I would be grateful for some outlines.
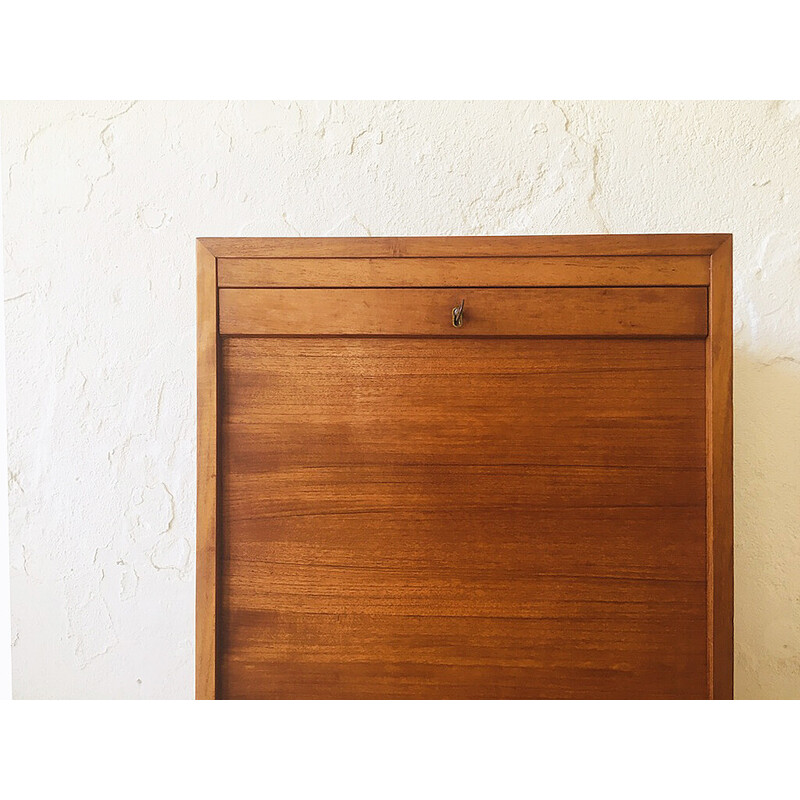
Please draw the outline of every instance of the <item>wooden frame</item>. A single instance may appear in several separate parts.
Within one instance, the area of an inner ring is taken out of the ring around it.
[[[219,317],[219,289],[252,288],[353,288],[480,286],[489,288],[561,286],[619,286],[708,287],[708,333],[706,341],[706,436],[707,654],[708,698],[729,699],[733,697],[732,268],[732,237],[727,234],[648,235],[607,236],[461,237],[305,239],[293,238],[206,238],[197,240],[197,353],[198,357],[196,675],[196,698],[209,700],[216,697],[218,476],[217,461]]]

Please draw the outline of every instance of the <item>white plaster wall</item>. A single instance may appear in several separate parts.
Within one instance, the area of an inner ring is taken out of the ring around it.
[[[195,428],[195,236],[540,234],[614,232],[734,232],[735,266],[736,692],[738,697],[800,697],[800,103],[533,103],[325,102],[282,103],[69,102],[2,105],[2,168],[7,344],[13,673],[15,697],[189,698],[193,691],[193,619]]]

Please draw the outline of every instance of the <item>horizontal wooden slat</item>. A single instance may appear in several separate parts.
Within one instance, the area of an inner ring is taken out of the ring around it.
[[[660,585],[650,602],[625,602],[620,595],[615,605],[577,601],[559,608],[556,604],[537,617],[523,618],[396,615],[364,612],[341,616],[270,611],[263,612],[229,608],[221,614],[229,645],[220,665],[220,696],[234,699],[261,698],[497,698],[700,698],[704,696],[704,656],[702,584],[674,584]]]
[[[671,256],[518,257],[432,258],[227,258],[218,260],[219,287],[249,287],[275,288],[284,287],[364,287],[535,286],[567,286],[708,285],[710,257],[701,255]]]
[[[704,287],[629,288],[455,289],[219,289],[220,334],[225,335],[350,335],[373,336],[497,336],[634,337],[638,336],[705,337],[707,330],[707,291]],[[452,308],[465,299],[463,327],[452,327]]]
[[[502,380],[521,375],[540,375],[544,381],[555,373],[571,374],[578,378],[592,376],[606,384],[613,373],[705,369],[705,347],[702,342],[682,341],[678,342],[661,339],[605,342],[592,339],[579,339],[568,341],[541,339],[514,342],[485,339],[453,340],[343,338],[338,340],[304,339],[271,339],[226,338],[220,345],[225,368],[239,381],[261,374],[265,380],[293,380],[297,374],[313,375],[317,388],[342,372],[371,381],[392,376],[404,381],[411,377],[438,376],[451,372],[454,364],[458,364],[458,374],[468,378],[481,375],[493,375]]]
[[[705,581],[704,506],[643,506],[585,507],[554,509],[519,508],[510,516],[476,508],[454,520],[454,509],[350,512],[345,510],[289,516],[272,515],[268,504],[254,503],[251,509],[236,501],[229,506],[225,560],[271,564],[322,564],[332,569],[345,569],[356,564],[373,574],[404,573],[425,564],[432,575],[442,576],[463,567],[466,552],[485,578],[503,578],[522,568],[528,575],[572,575],[581,577]],[[240,498],[243,487],[231,482]]]
[[[421,559],[416,568],[395,571],[367,569],[355,561],[345,567],[334,567],[321,562],[301,564],[280,561],[273,563],[224,560],[225,607],[250,609],[265,612],[273,610],[303,613],[352,614],[363,608],[372,609],[375,613],[426,616],[450,615],[465,617],[568,617],[572,603],[591,604],[673,602],[679,601],[669,585],[689,583],[677,580],[658,581],[625,579],[605,576],[598,578],[568,575],[544,575],[537,573],[532,562],[508,566],[503,577],[488,576],[465,552],[458,569],[438,572]],[[690,582],[700,588],[700,605],[704,604],[704,581]]]
[[[228,473],[222,477],[227,513],[241,515],[249,508],[252,517],[261,519],[328,514],[396,513],[416,510],[431,514],[445,508],[457,508],[459,515],[486,509],[513,516],[531,508],[548,509],[617,507],[704,507],[704,470],[630,468],[518,466],[499,467],[468,465],[459,468],[443,465],[395,467],[388,480],[372,466],[331,466],[314,469],[296,468],[275,469],[264,473],[234,473],[235,466],[227,455],[223,463]]]
[[[711,255],[728,236],[721,234],[636,234],[628,235],[507,236],[423,237],[360,238],[354,237],[308,238],[204,238],[199,240],[216,258],[245,258],[410,257],[539,256],[654,255]]]
[[[331,602],[330,611],[315,614],[291,609],[284,592],[288,589],[304,609],[317,594],[305,600],[296,593],[303,585],[299,574],[283,571],[289,582],[272,583],[272,575],[253,571],[254,585],[240,573],[226,580],[243,603],[224,607],[220,616],[226,632],[226,647],[220,663],[220,696],[233,699],[284,698],[702,698],[705,694],[704,583],[551,580],[507,583],[503,585],[474,584],[431,586],[418,601],[425,614],[398,613],[390,606],[392,591],[356,592],[346,604]],[[464,611],[482,600],[502,614],[464,616]],[[414,607],[414,585],[400,588],[403,608]],[[515,599],[511,605],[491,605],[492,598]]]
[[[419,460],[419,442],[426,442],[425,463],[459,465],[480,455],[481,463],[619,466],[659,466],[703,469],[705,465],[705,427],[703,415],[696,412],[704,401],[704,341],[696,340],[645,343],[620,339],[614,348],[575,342],[569,358],[553,339],[525,339],[512,348],[490,340],[384,340],[376,338],[315,339],[309,348],[290,338],[226,338],[224,342],[226,423],[236,446],[237,469],[259,471],[268,463],[318,466],[320,453],[306,445],[309,430],[342,458],[350,456],[356,464],[394,465],[411,464]],[[651,360],[638,351],[645,345]],[[325,363],[330,367],[322,374],[318,365]],[[405,350],[390,346],[398,341]]]

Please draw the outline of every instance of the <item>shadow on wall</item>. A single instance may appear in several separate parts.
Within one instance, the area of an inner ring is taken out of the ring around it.
[[[735,591],[735,697],[740,698],[800,698],[800,361],[785,355],[761,361],[746,351],[736,350],[734,366]]]

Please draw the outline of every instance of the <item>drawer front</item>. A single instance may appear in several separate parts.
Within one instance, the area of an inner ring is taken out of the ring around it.
[[[221,335],[295,335],[545,337],[705,337],[707,332],[707,288],[695,286],[691,287],[467,288],[429,289],[245,289],[223,288],[219,290],[219,331]],[[454,309],[464,302],[461,327],[454,326]]]

